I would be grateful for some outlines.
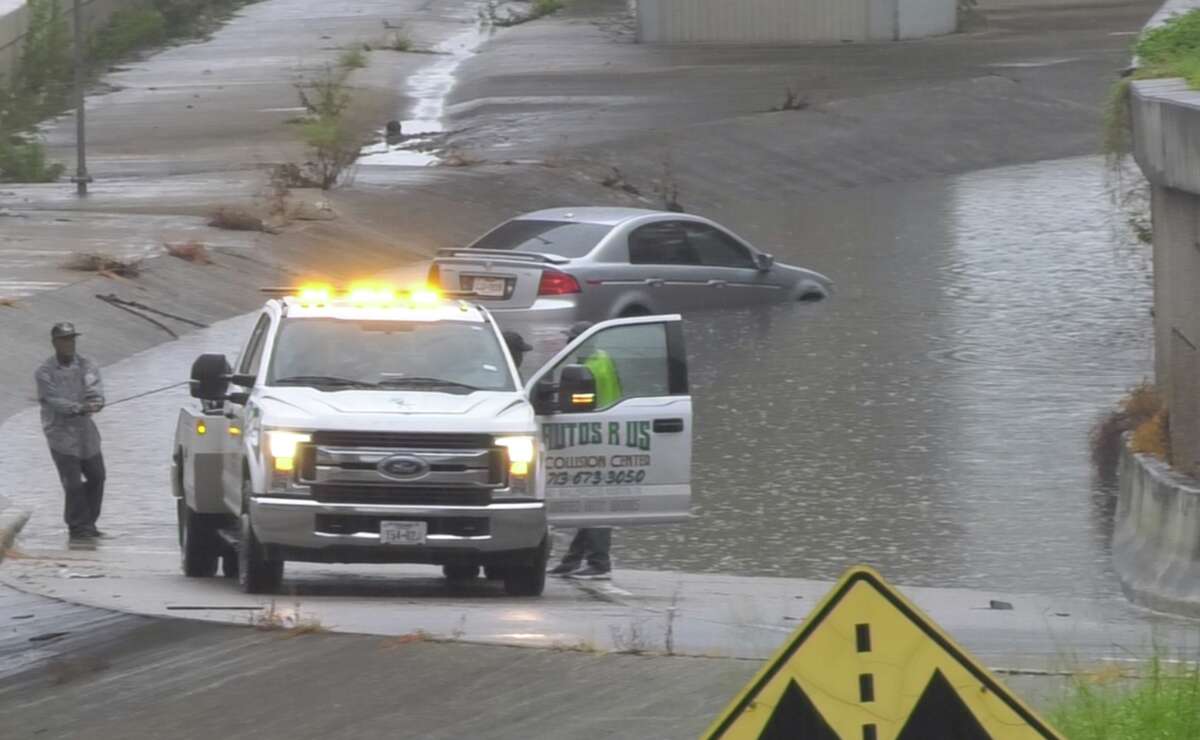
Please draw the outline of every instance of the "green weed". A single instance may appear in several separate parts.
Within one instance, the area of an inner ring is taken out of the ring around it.
[[[338,66],[349,70],[365,68],[367,65],[367,57],[365,52],[361,46],[356,46],[342,50],[338,58]]]
[[[1116,82],[1111,90],[1105,113],[1103,150],[1110,158],[1111,164],[1118,164],[1129,152],[1131,131],[1129,98],[1131,80],[1183,78],[1192,89],[1200,89],[1200,9],[1172,17],[1163,25],[1148,31],[1135,43],[1133,51],[1138,59],[1139,66],[1129,77]]]
[[[160,11],[153,7],[134,7],[120,10],[113,14],[105,27],[94,35],[89,56],[95,62],[106,62],[124,58],[139,49],[164,43],[168,38],[167,20]]]
[[[1200,672],[1195,665],[1169,667],[1156,657],[1149,665],[1148,675],[1133,685],[1119,685],[1115,682],[1079,679],[1067,695],[1049,714],[1050,720],[1065,736],[1074,740],[1170,740],[1200,737]]]
[[[37,183],[57,181],[66,170],[62,164],[49,162],[46,156],[45,148],[41,141],[26,135],[14,134],[0,140],[0,182],[30,182]]]
[[[387,48],[393,51],[400,52],[408,52],[412,50],[413,46],[411,39],[402,33],[398,31],[392,34],[387,43]]]

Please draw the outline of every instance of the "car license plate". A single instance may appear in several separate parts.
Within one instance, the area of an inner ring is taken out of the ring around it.
[[[427,523],[419,521],[383,521],[380,525],[380,540],[382,545],[422,545],[426,543],[427,529]]]
[[[504,297],[506,293],[506,280],[503,278],[495,278],[475,277],[472,284],[472,288],[475,293],[481,296],[488,297]]]

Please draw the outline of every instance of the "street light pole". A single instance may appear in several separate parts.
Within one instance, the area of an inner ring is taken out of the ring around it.
[[[77,184],[77,192],[80,197],[86,196],[88,192],[88,185],[92,180],[87,171],[84,96],[84,87],[83,18],[81,10],[81,0],[73,0],[73,27],[74,32],[73,55],[75,98],[76,105],[77,169],[76,176],[71,180]]]

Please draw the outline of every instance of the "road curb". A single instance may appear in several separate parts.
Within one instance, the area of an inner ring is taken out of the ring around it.
[[[31,514],[28,510],[0,507],[0,564],[4,559],[5,555],[15,541],[17,536],[29,519]]]

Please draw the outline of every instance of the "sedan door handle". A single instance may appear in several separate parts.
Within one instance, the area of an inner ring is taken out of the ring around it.
[[[653,431],[656,433],[679,433],[684,431],[685,426],[683,418],[674,418],[672,419],[657,419],[653,421]]]
[[[709,280],[707,284],[711,287],[716,287],[718,288],[725,287],[729,284],[724,280]]]
[[[665,284],[665,280],[660,278],[649,278],[645,281],[648,286],[654,287],[660,287]]]

